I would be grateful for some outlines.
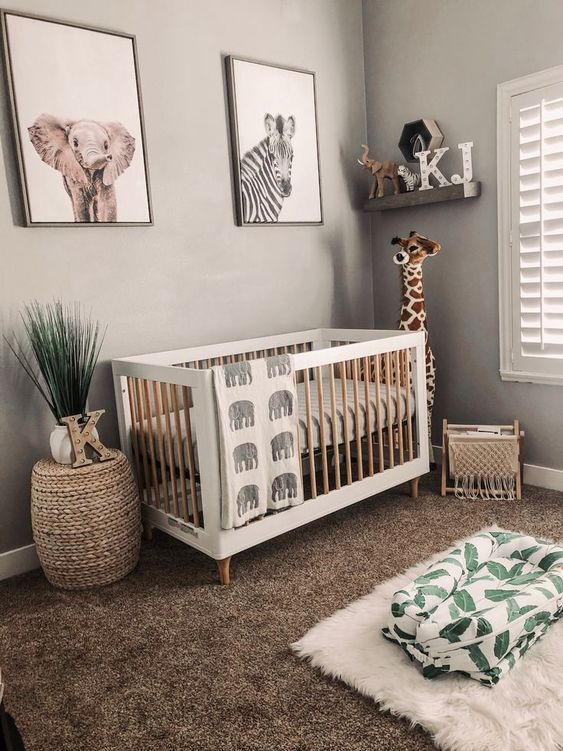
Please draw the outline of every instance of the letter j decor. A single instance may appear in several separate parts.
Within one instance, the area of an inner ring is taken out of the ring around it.
[[[27,226],[102,225],[151,225],[152,217],[142,107],[134,37],[118,32],[108,31],[1,10],[2,33]]]

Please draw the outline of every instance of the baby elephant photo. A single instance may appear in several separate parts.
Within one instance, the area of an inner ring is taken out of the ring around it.
[[[41,114],[28,129],[30,140],[42,161],[62,174],[64,187],[72,203],[74,221],[80,223],[117,222],[117,204],[114,184],[117,179],[130,165],[135,152],[135,140],[120,122],[99,122],[91,120],[64,120],[49,114]]]

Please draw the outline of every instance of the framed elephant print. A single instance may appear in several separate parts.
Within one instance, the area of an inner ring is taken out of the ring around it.
[[[130,35],[4,10],[1,14],[4,51],[27,226],[152,225],[152,213],[145,137],[135,38]]]
[[[230,56],[226,60],[226,67],[237,225],[242,226],[269,226],[311,224],[323,224],[314,73]]]

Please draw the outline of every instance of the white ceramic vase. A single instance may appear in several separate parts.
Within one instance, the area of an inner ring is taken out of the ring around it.
[[[50,447],[52,458],[58,463],[66,465],[71,465],[74,459],[70,437],[66,426],[56,425],[50,435]],[[95,427],[92,431],[92,436],[98,440],[99,436]]]

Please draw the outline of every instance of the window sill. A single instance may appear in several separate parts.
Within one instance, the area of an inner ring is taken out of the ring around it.
[[[524,372],[508,370],[500,370],[499,372],[502,381],[511,382],[520,382],[547,385],[563,386],[563,373],[559,375],[536,373]]]

